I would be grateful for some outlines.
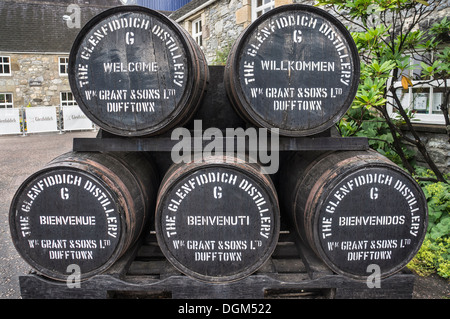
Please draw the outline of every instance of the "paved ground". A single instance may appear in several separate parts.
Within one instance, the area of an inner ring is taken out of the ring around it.
[[[32,135],[24,137],[20,136],[0,136],[0,243],[0,299],[15,299],[20,298],[18,276],[27,274],[30,268],[21,258],[15,250],[10,237],[8,217],[11,200],[20,184],[30,175],[40,169],[52,159],[72,149],[72,142],[74,137],[94,137],[97,132],[76,132],[78,133]],[[448,281],[436,276],[425,278],[417,277],[415,287],[414,298],[433,299],[450,298],[450,286]]]
[[[30,268],[21,258],[16,251],[12,243],[10,235],[8,217],[10,204],[15,192],[23,181],[30,175],[40,169],[47,163],[54,158],[72,149],[72,142],[74,137],[95,137],[96,132],[83,132],[59,134],[51,133],[30,135],[25,137],[19,136],[0,136],[0,238],[0,298],[4,298],[13,299],[20,298],[20,294],[18,280],[18,276],[29,273]]]

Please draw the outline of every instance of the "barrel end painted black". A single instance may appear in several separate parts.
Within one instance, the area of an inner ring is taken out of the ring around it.
[[[350,33],[342,23],[326,11],[315,7],[299,4],[293,4],[274,8],[254,21],[239,37],[234,44],[228,57],[224,79],[229,98],[238,113],[249,122],[256,126],[279,130],[279,134],[292,137],[309,136],[325,131],[335,124],[346,112],[354,99],[358,85],[360,70],[358,51]]]
[[[201,162],[195,162],[174,164],[168,171],[163,179],[159,191],[156,212],[156,234],[161,250],[174,267],[190,277],[210,283],[224,283],[242,279],[252,274],[264,264],[273,252],[278,241],[279,228],[280,221],[277,195],[274,187],[268,176],[261,174],[259,167],[234,158],[213,156]]]
[[[154,172],[152,164],[142,153],[127,153],[69,152],[56,158],[24,181],[15,194],[10,207],[9,220],[12,240],[17,250],[24,260],[40,273],[47,277],[64,282],[75,271],[81,281],[103,272],[113,265],[147,228],[153,219],[158,179]]]
[[[78,104],[87,117],[104,130],[120,136],[148,136],[161,134],[176,126],[180,126],[187,122],[195,112],[204,95],[209,81],[209,71],[205,57],[201,49],[185,30],[174,21],[159,12],[141,6],[122,6],[104,11],[92,19],[82,28],[74,42],[69,56],[69,80],[71,89]]]
[[[376,270],[380,279],[390,276],[403,269],[419,250],[426,234],[428,219],[427,202],[421,189],[413,178],[396,165],[375,151],[330,152],[315,156],[296,154],[285,167],[281,176],[287,180],[281,190],[282,201],[287,213],[300,236],[331,269],[337,273],[356,279],[364,280]]]

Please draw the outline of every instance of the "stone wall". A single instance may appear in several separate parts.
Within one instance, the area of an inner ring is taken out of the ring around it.
[[[67,55],[45,54],[30,53],[32,54],[6,53],[0,52],[0,55],[9,56],[11,60],[11,64],[12,76],[0,76],[0,92],[5,93],[13,93],[13,99],[14,107],[28,106],[29,102],[33,106],[53,106],[60,105],[60,92],[69,92],[70,88],[68,76],[59,74],[59,57],[67,57]]]
[[[426,147],[432,158],[441,171],[446,174],[450,174],[450,145],[448,137],[446,134],[422,133],[422,137],[421,137],[426,144]],[[422,160],[420,156],[416,156],[417,161],[422,165],[427,166],[423,163],[420,161]]]
[[[422,141],[425,145],[428,152],[438,168],[445,174],[450,174],[450,145],[449,138],[444,127],[436,125],[427,126],[427,125],[416,126],[416,131]],[[428,166],[423,157],[413,146],[409,146],[416,152],[415,158],[418,165],[426,167]],[[405,130],[405,134],[409,137],[413,139],[413,137],[411,133]]]
[[[226,51],[237,38],[245,28],[244,20],[237,23],[235,14],[229,14],[239,11],[243,5],[243,0],[218,0],[202,12],[203,24],[203,50],[209,64],[214,64],[218,51]]]

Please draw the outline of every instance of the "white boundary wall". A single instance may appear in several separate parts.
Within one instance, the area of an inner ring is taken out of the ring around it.
[[[88,130],[93,128],[93,124],[86,116],[81,110],[78,106],[62,106],[63,122],[63,126],[62,130],[66,131],[79,130]]]
[[[61,107],[57,106],[43,106],[39,107],[30,107],[16,108],[0,109],[0,135],[22,134],[26,134],[48,132],[56,132],[82,130],[89,130],[94,129],[93,123],[89,120],[78,106],[65,106]],[[26,124],[27,131],[24,133],[21,124],[23,120]]]
[[[5,109],[0,109],[0,135],[7,134],[21,134],[20,115],[20,109],[16,108],[9,108]]]
[[[34,133],[49,132],[58,131],[57,122],[57,112],[55,106],[48,107],[31,107],[25,109],[25,115],[27,126],[27,133]]]

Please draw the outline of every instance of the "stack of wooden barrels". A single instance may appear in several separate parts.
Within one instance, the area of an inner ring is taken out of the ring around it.
[[[155,232],[162,252],[175,268],[189,276],[210,283],[222,283],[239,280],[257,271],[271,256],[277,244],[282,224],[297,235],[335,272],[358,280],[367,278],[369,265],[378,265],[383,278],[398,272],[410,261],[420,248],[427,227],[427,205],[421,189],[409,175],[377,152],[368,151],[332,151],[284,152],[277,173],[265,174],[260,164],[234,154],[205,156],[172,164],[168,170],[157,169],[155,155],[145,152],[72,152],[62,155],[28,178],[18,190],[11,204],[10,215],[11,234],[17,250],[28,263],[45,276],[57,280],[67,280],[69,265],[80,266],[82,280],[106,272],[139,238],[151,231]],[[143,7],[123,6],[105,11],[90,21],[81,31],[75,41],[69,59],[69,79],[73,93],[81,109],[98,127],[120,139],[143,138],[151,140],[170,135],[176,128],[189,127],[208,88],[209,69],[202,51],[185,30],[164,15]],[[258,18],[238,38],[231,50],[222,81],[230,103],[248,128],[264,128],[271,134],[291,139],[310,138],[328,131],[346,112],[355,96],[359,80],[359,63],[358,52],[349,32],[335,17],[318,8],[302,5],[288,5],[276,8]],[[218,121],[211,118],[203,121],[203,133]]]

